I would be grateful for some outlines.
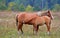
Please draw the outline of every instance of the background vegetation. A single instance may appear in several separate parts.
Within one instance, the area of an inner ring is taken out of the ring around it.
[[[60,11],[60,0],[0,0],[0,10],[6,10],[19,11],[36,11],[45,10],[49,9],[55,11]]]

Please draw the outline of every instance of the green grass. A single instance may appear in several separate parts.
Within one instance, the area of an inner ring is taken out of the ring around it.
[[[40,31],[38,32],[38,35],[33,35],[33,30],[31,30],[32,28],[30,28],[31,26],[29,27],[29,26],[26,28],[26,27],[23,28],[24,34],[22,35],[21,33],[20,38],[59,38],[60,37],[60,32],[58,31],[57,32],[51,32],[51,35],[47,35],[46,31]],[[17,29],[15,28],[8,27],[7,28],[3,26],[0,26],[0,38],[18,38]],[[41,29],[41,30],[44,30],[44,29]],[[25,29],[27,29],[26,31]],[[42,27],[43,28],[43,27]],[[25,28],[25,29],[24,28]],[[28,28],[28,29],[27,28]],[[46,29],[46,28],[45,29]]]
[[[46,26],[41,26],[39,27],[39,30],[37,35],[33,35],[33,26],[32,25],[27,25],[27,24],[26,25],[23,25],[23,31],[24,31],[24,34],[19,36],[19,38],[60,38],[60,20],[57,17],[57,15],[56,18],[52,21],[52,25],[51,25],[51,35],[49,35],[47,34],[47,29]],[[0,19],[2,19],[2,20],[0,20],[0,38],[18,38],[17,29],[15,24],[15,14],[10,13],[10,14],[8,13],[8,14],[7,13],[2,13],[2,15],[4,15],[4,16],[0,16]],[[5,14],[7,14],[6,16]],[[6,20],[8,20],[7,22]],[[11,15],[9,16],[9,15]],[[0,15],[1,15],[1,14]],[[8,14],[9,14],[9,15]],[[5,18],[6,17],[6,18]],[[58,26],[58,27],[57,27]]]

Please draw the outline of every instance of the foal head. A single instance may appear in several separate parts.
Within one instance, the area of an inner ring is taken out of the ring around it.
[[[47,11],[47,16],[51,18],[51,19],[55,19],[54,18],[52,15],[50,10]]]

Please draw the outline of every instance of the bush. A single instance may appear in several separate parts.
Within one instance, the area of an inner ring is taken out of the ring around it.
[[[14,5],[12,8],[13,11],[18,11],[19,9],[18,10],[18,5]]]
[[[52,10],[53,11],[60,11],[60,5],[59,4],[55,4]]]
[[[39,11],[42,10],[38,7],[35,7],[34,6],[33,11]]]
[[[25,8],[23,4],[20,4],[19,9],[19,11],[25,11]]]
[[[7,8],[7,6],[5,5],[0,5],[0,10],[6,10]]]
[[[13,9],[11,8],[16,4],[14,2],[10,2],[8,5],[8,9],[9,11]]]
[[[33,7],[29,5],[28,5],[25,10],[26,11],[33,11]]]

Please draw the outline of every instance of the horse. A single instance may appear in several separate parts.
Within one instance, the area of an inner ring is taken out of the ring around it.
[[[37,34],[39,27],[40,26],[44,24],[46,24],[47,28],[48,34],[50,34],[50,27],[51,21],[53,18],[53,17],[50,11],[48,9],[48,11],[40,16],[36,13],[21,13],[17,14],[16,18],[16,22],[18,33],[19,34],[20,34],[19,31],[21,31],[23,35],[23,31],[22,28],[23,24],[29,24],[33,25],[33,33],[36,34]]]

